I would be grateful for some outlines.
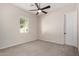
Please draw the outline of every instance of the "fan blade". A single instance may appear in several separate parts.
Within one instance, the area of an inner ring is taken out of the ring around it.
[[[39,4],[39,9],[40,7],[40,2]]]
[[[48,13],[44,11],[43,11],[42,12],[46,14]]]
[[[39,6],[38,3],[35,3],[36,6],[39,10]]]
[[[33,9],[35,10],[28,10],[31,11],[37,11],[37,9]]]
[[[42,10],[47,9],[51,7],[49,5],[43,8],[40,9]]]
[[[40,13],[38,12],[35,14],[38,15]]]

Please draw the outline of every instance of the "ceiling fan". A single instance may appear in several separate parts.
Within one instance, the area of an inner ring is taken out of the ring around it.
[[[28,11],[37,11],[36,15],[37,15],[42,12],[42,13],[47,14],[47,12],[43,10],[50,8],[50,5],[47,6],[42,8],[40,7],[40,3],[35,3],[35,5],[37,8],[38,9],[30,10]]]

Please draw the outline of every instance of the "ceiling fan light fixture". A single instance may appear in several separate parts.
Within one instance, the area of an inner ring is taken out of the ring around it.
[[[45,9],[49,9],[50,7],[50,5],[46,6],[42,8],[40,7],[40,3],[35,3],[35,6],[38,8],[34,10],[29,10],[32,11],[36,11],[36,15],[37,15],[41,13],[47,14],[47,11],[46,13]]]
[[[43,11],[39,10],[37,12],[41,13]]]

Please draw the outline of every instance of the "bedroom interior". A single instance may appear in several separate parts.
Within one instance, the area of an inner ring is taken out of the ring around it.
[[[0,3],[0,56],[78,56],[79,54],[79,4],[77,3]]]

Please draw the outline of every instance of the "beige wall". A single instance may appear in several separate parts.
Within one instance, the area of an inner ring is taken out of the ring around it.
[[[79,51],[79,3],[77,7],[78,7],[77,9],[78,15],[78,51]]]
[[[16,8],[16,7],[9,4],[0,4],[0,49],[8,47],[19,44],[27,42],[34,40],[38,39],[37,38],[37,17],[34,15],[32,15],[18,8]],[[20,33],[19,30],[20,25],[19,24],[19,20],[20,16],[24,16],[29,17],[29,33]]]
[[[44,40],[52,42],[61,43],[59,44],[64,44],[64,39],[63,41],[64,37],[64,17],[61,13],[57,12],[58,13],[54,12],[53,13],[43,16],[41,16],[41,39]]]
[[[48,15],[44,15],[40,16],[40,33],[41,31],[39,38],[42,40],[53,42],[61,44],[64,44],[64,14],[75,10],[76,12],[76,5],[72,5],[74,6],[69,6],[55,11],[47,14]]]

